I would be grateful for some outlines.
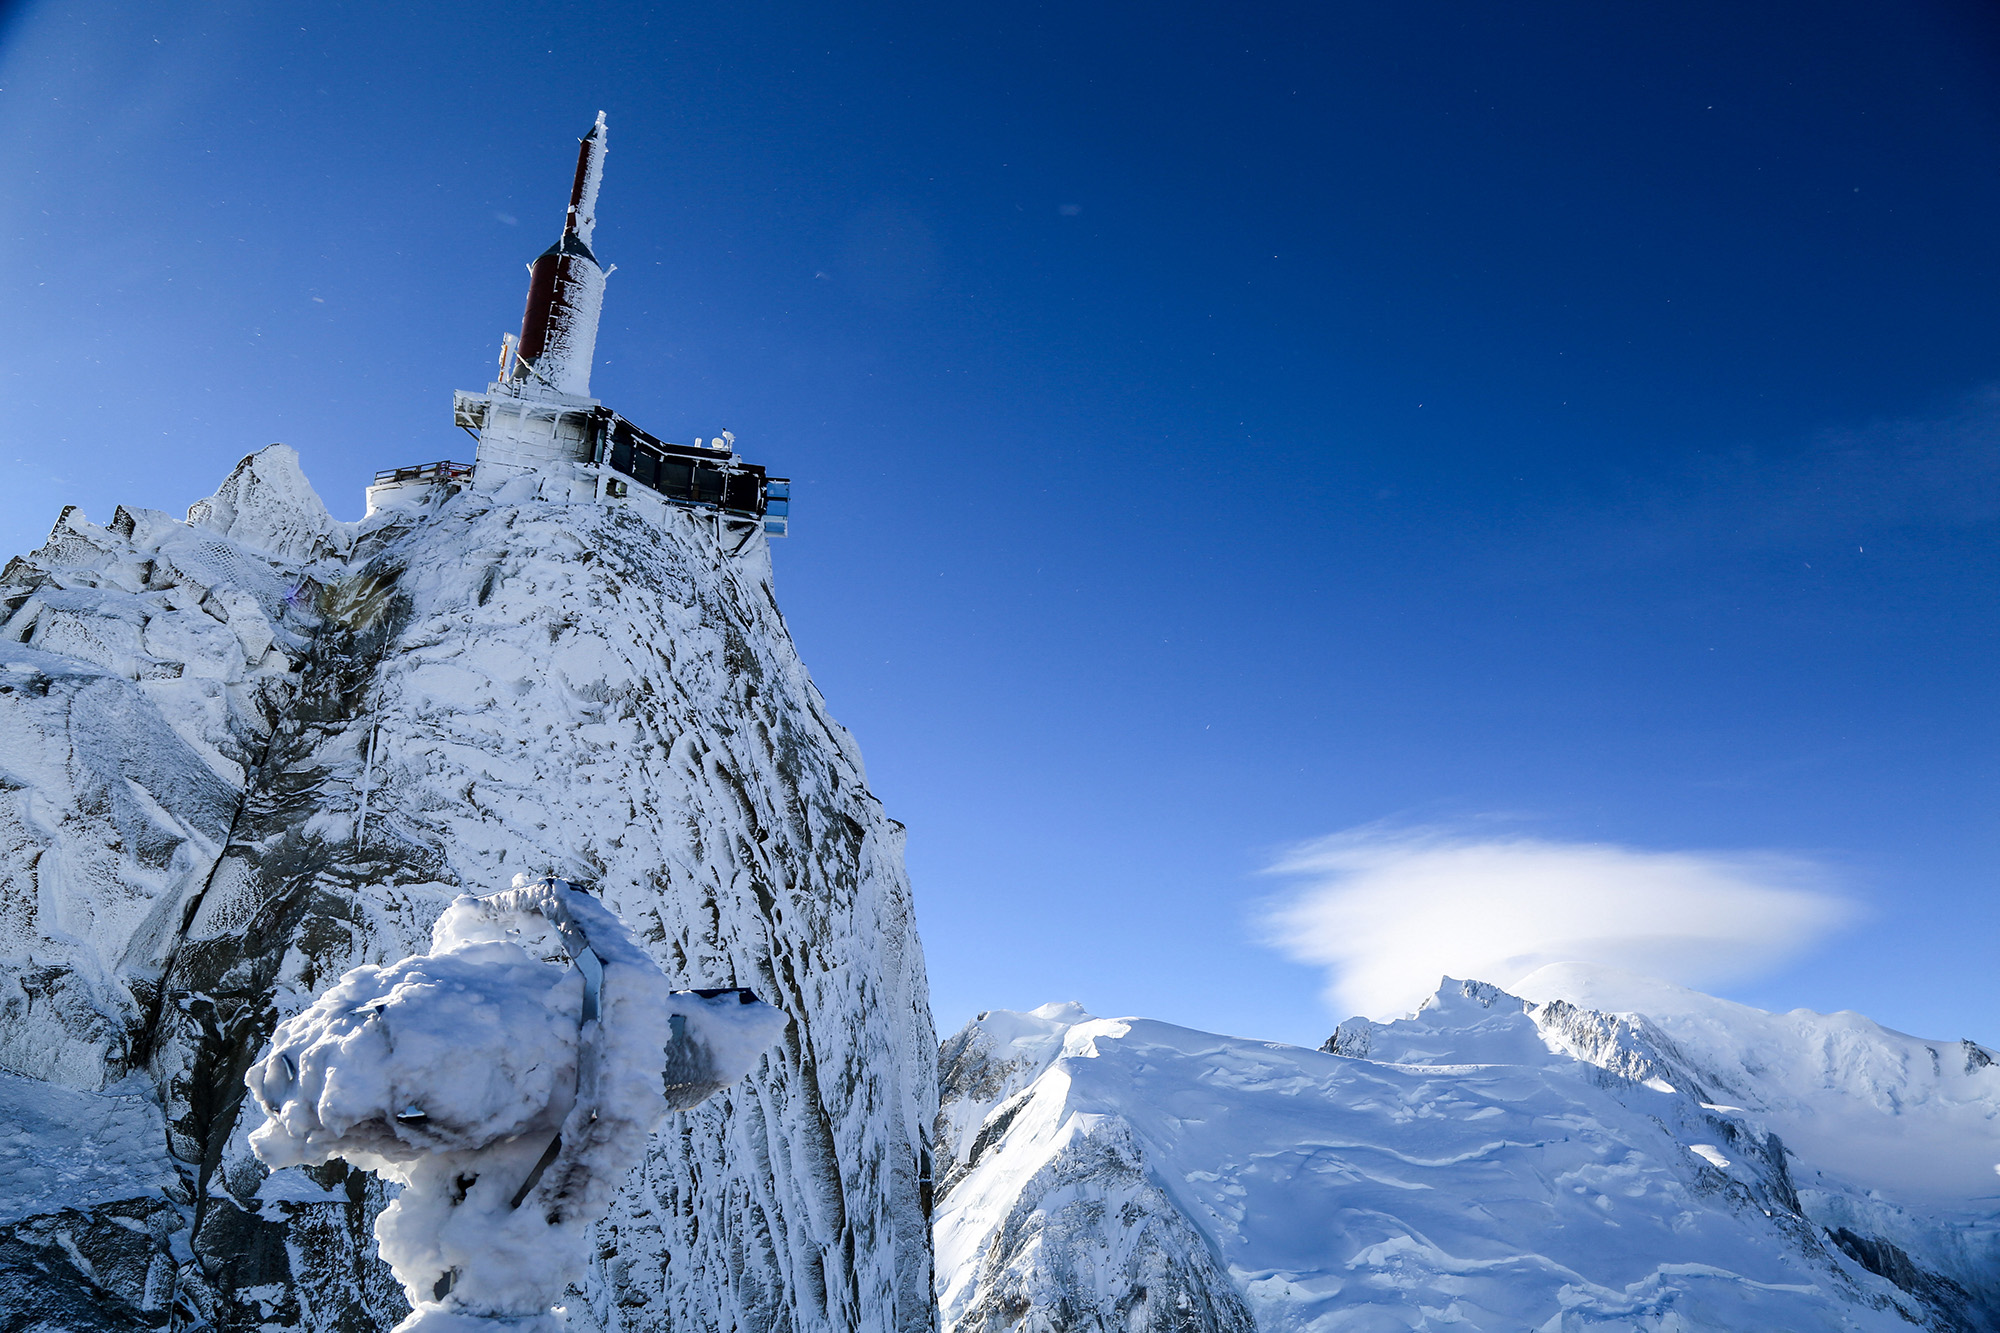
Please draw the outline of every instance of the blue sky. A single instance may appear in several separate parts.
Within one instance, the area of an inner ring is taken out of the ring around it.
[[[2000,18],[1967,4],[1029,6],[126,5],[17,3],[0,20],[0,287],[12,332],[0,370],[0,547],[34,547],[61,505],[186,507],[253,447],[288,441],[341,518],[375,468],[468,454],[449,392],[480,386],[521,305],[525,264],[557,234],[577,138],[602,107],[613,136],[597,248],[613,264],[594,391],[669,439],[733,430],[744,454],[796,479],[795,532],[776,552],[780,596],[801,649],[909,841],[940,1026],[1057,997],[1244,1035],[1317,1043],[1340,1016],[1318,954],[1270,941],[1301,880],[1263,872],[1314,839],[1576,850],[1608,876],[1675,856],[1724,876],[1687,900],[1691,939],[1756,955],[1710,986],[1763,1007],[1854,1008],[1918,1034],[1998,1041],[1995,637],[2000,545]],[[1421,959],[1455,901],[1389,879],[1381,946]],[[1731,910],[1741,893],[1805,892],[1835,904],[1815,918]]]

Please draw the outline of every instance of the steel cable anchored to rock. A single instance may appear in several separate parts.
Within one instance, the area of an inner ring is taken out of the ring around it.
[[[785,1029],[787,1016],[743,989],[675,990],[610,909],[560,879],[548,879],[487,897],[459,896],[435,924],[430,951],[389,965],[353,968],[303,1012],[284,1022],[244,1079],[267,1120],[249,1136],[253,1152],[272,1168],[317,1164],[337,1157],[404,1187],[376,1224],[377,1245],[414,1307],[400,1333],[507,1328],[527,1333],[554,1333],[563,1326],[557,1304],[588,1261],[591,1225],[603,1216],[664,1114],[691,1107],[752,1071]]]

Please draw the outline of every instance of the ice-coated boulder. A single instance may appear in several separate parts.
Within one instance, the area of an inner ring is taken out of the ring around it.
[[[488,1333],[559,1333],[562,1292],[583,1275],[592,1233],[669,1109],[686,1110],[749,1073],[785,1028],[784,1014],[740,989],[713,995],[677,992],[616,916],[564,881],[550,879],[486,897],[458,897],[433,927],[430,951],[387,965],[354,967],[304,1011],[282,1022],[244,1079],[265,1120],[248,1138],[263,1163],[280,1168],[342,1160],[402,1186],[375,1226],[379,1248],[414,1308],[398,1333],[483,1329]]]

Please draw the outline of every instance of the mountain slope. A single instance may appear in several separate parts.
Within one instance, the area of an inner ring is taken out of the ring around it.
[[[794,1017],[782,1049],[742,1086],[668,1125],[601,1231],[601,1262],[571,1321],[619,1329],[927,1330],[934,1319],[923,1193],[934,1043],[897,826],[869,794],[854,741],[831,718],[797,658],[772,595],[766,547],[661,504],[545,500],[532,478],[488,494],[437,487],[353,525],[330,520],[288,449],[274,446],[246,461],[187,521],[122,509],[107,529],[66,512],[47,545],[0,576],[0,894],[0,1056],[20,1097],[151,1093],[164,1114],[167,1187],[150,1196],[142,1276],[115,1278],[83,1246],[64,1246],[105,1207],[80,1194],[12,1225],[0,1250],[0,1303],[60,1305],[85,1290],[108,1328],[161,1325],[172,1305],[227,1328],[282,1323],[318,1330],[383,1328],[404,1312],[367,1233],[383,1202],[375,1182],[338,1166],[266,1174],[245,1149],[241,1073],[274,1026],[349,967],[413,953],[450,897],[552,872],[595,887],[680,985],[749,985]]]
[[[1448,982],[1417,1016],[1393,1023],[1345,1023],[1323,1052],[1221,1037],[1140,1019],[1097,1020],[1070,1006],[985,1015],[945,1044],[937,1149],[946,1173],[936,1221],[943,1316],[952,1333],[1006,1329],[1339,1330],[1990,1329],[1999,1213],[1990,1165],[2000,1159],[2000,1070],[1976,1063],[1947,1088],[1952,1159],[1985,1156],[1984,1179],[1957,1178],[1958,1195],[1895,1198],[1851,1164],[1807,1161],[1758,1113],[1706,1103],[1705,1086],[1754,1087],[1793,1056],[1771,1032],[1746,1024],[1730,1071],[1701,1066],[1718,1047],[1676,1043],[1644,1019],[1589,1010],[1558,998],[1537,1006],[1480,983]],[[1849,1025],[1878,1055],[1912,1039]],[[1815,1104],[1848,1096],[1823,1080]]]

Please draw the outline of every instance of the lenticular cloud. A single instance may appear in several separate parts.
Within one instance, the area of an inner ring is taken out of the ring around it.
[[[1267,917],[1268,940],[1289,956],[1330,968],[1329,998],[1343,1013],[1385,1017],[1410,1010],[1447,975],[1508,985],[1541,966],[1565,961],[1608,964],[1700,988],[1746,979],[1814,943],[1851,916],[1852,907],[1823,888],[1824,875],[1806,860],[1773,854],[1658,852],[1597,843],[1565,843],[1527,837],[1478,837],[1443,829],[1366,826],[1296,847],[1270,869],[1311,881]]]

